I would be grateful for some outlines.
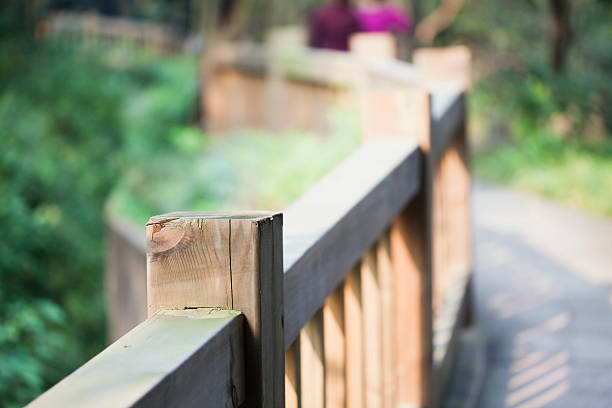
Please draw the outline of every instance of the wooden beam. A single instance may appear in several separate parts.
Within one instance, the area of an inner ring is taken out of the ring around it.
[[[420,153],[413,142],[399,141],[382,141],[368,144],[358,150],[287,209],[284,214],[285,223],[284,250],[285,348],[295,339],[299,331],[317,310],[322,307],[326,298],[340,283],[350,269],[388,226],[393,219],[420,189],[421,161]]]
[[[394,308],[395,329],[392,333],[395,337],[393,353],[395,374],[393,402],[398,405],[408,405],[427,406],[429,401],[432,351],[431,310],[431,214],[430,207],[431,185],[430,152],[433,147],[431,136],[431,97],[427,91],[401,82],[394,86],[388,82],[371,80],[367,91],[364,96],[370,119],[364,123],[363,137],[366,142],[384,139],[416,141],[424,153],[419,182],[421,188],[416,196],[404,206],[401,213],[394,219],[390,229],[390,248],[392,268],[392,278],[386,277],[393,282],[393,301],[389,302]],[[380,255],[385,256],[384,250]]]
[[[214,309],[191,309],[189,310],[161,311],[153,315],[28,405],[33,408],[54,407],[136,407],[169,406],[193,407],[210,406],[240,406],[245,402],[246,394],[244,370],[243,317],[239,312]]]
[[[183,213],[179,212],[152,217],[147,224],[147,253],[148,309],[150,314],[162,309],[181,309],[197,307],[219,307],[236,309],[244,313],[247,324],[245,335],[248,405],[268,407],[284,406],[284,364],[282,266],[282,215],[262,212],[246,213]]]

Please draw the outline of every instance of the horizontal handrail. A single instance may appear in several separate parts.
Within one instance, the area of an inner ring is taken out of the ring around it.
[[[465,93],[455,87],[445,86],[432,90],[431,97],[431,139],[430,156],[433,163],[437,163],[455,134],[465,124],[466,108]]]
[[[348,53],[329,50],[312,49],[305,47],[286,48],[249,43],[232,43],[220,48],[215,52],[213,64],[216,71],[221,71],[225,69],[234,69],[246,73],[261,76],[271,74],[280,75],[293,81],[312,84],[316,86],[325,86],[335,88],[342,88],[354,84],[365,66],[364,61]]]
[[[414,142],[401,140],[368,143],[364,145],[284,211],[284,281],[285,349],[293,342],[300,330],[323,304],[325,299],[343,279],[350,269],[417,192],[421,187],[421,153]]]
[[[160,311],[133,329],[84,365],[28,405],[32,407],[123,407],[176,406],[186,407],[205,406],[240,406],[245,400],[244,360],[242,315],[236,311],[202,308],[198,309]]]
[[[338,288],[348,291],[341,281],[359,276],[364,289],[363,307],[372,312],[383,297],[368,285],[378,272],[395,278],[396,323],[405,331],[383,331],[389,344],[405,345],[410,350],[395,356],[398,371],[388,370],[406,392],[398,402],[426,401],[429,390],[442,390],[452,356],[452,341],[468,309],[469,272],[444,299],[437,329],[447,329],[435,336],[435,359],[431,362],[431,279],[437,272],[431,262],[431,248],[443,249],[456,242],[456,225],[445,228],[446,219],[435,218],[436,213],[453,214],[454,219],[466,219],[468,208],[458,196],[465,193],[465,167],[459,162],[464,151],[465,95],[451,86],[423,89],[411,65],[392,61],[372,64],[358,58],[321,51],[268,49],[246,46],[225,61],[229,68],[330,86],[356,85],[384,91],[391,88],[391,104],[398,104],[397,115],[420,115],[429,126],[401,129],[397,138],[383,140],[389,133],[379,129],[380,137],[362,146],[281,214],[207,213],[175,213],[153,218],[148,225],[148,304],[150,312],[174,307],[194,309],[158,312],[33,402],[31,406],[87,406],[210,405],[214,406],[243,405],[281,406],[283,391],[283,351],[293,350],[294,367],[308,356],[307,351],[323,339],[327,343],[325,311]],[[125,237],[131,250],[143,250],[134,231],[109,223],[109,227]],[[325,71],[337,66],[347,67],[353,62],[345,79]],[[303,366],[293,380],[316,373]],[[415,87],[419,105],[405,101]],[[465,213],[447,211],[458,200]],[[347,317],[347,323],[369,318],[367,312],[360,317]],[[205,308],[213,306],[241,310],[244,315],[234,311]],[[321,68],[311,60],[319,58],[328,62]],[[328,357],[320,350],[320,364]],[[445,235],[445,246],[435,243]],[[311,392],[298,383],[299,392]],[[429,389],[429,375],[435,377]],[[458,187],[449,194],[449,186]],[[362,267],[354,268],[362,260]]]

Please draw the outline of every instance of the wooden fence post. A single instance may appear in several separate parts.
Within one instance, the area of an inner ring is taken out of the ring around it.
[[[365,142],[390,138],[414,138],[425,154],[423,161],[421,191],[393,222],[390,231],[390,249],[391,253],[395,324],[394,337],[395,380],[393,401],[399,405],[431,406],[432,347],[433,336],[432,327],[431,194],[431,174],[428,154],[430,145],[430,97],[428,93],[416,86],[380,87],[370,84],[362,94],[363,120],[363,138]]]
[[[217,307],[240,310],[246,316],[247,326],[245,332],[245,361],[247,384],[247,405],[255,407],[284,407],[284,354],[282,228],[282,214],[258,212],[253,213],[173,213],[152,217],[147,224],[147,273],[148,311],[150,315],[162,309],[178,309],[208,307]]]

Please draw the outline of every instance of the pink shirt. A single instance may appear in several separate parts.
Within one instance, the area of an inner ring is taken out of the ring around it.
[[[310,25],[309,46],[317,48],[323,48],[348,51],[348,40],[351,35],[359,31],[360,28],[359,23],[352,7],[345,6],[338,4],[329,4],[316,10],[311,17]]]
[[[412,28],[412,21],[408,14],[393,5],[385,4],[379,6],[362,8],[358,10],[357,15],[362,31],[367,32],[395,32],[410,33]]]

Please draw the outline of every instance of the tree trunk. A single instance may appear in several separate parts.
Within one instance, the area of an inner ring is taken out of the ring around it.
[[[550,13],[551,13],[553,41],[552,47],[551,66],[555,73],[561,73],[564,71],[566,59],[571,37],[571,31],[569,23],[569,6],[566,0],[549,0]]]

